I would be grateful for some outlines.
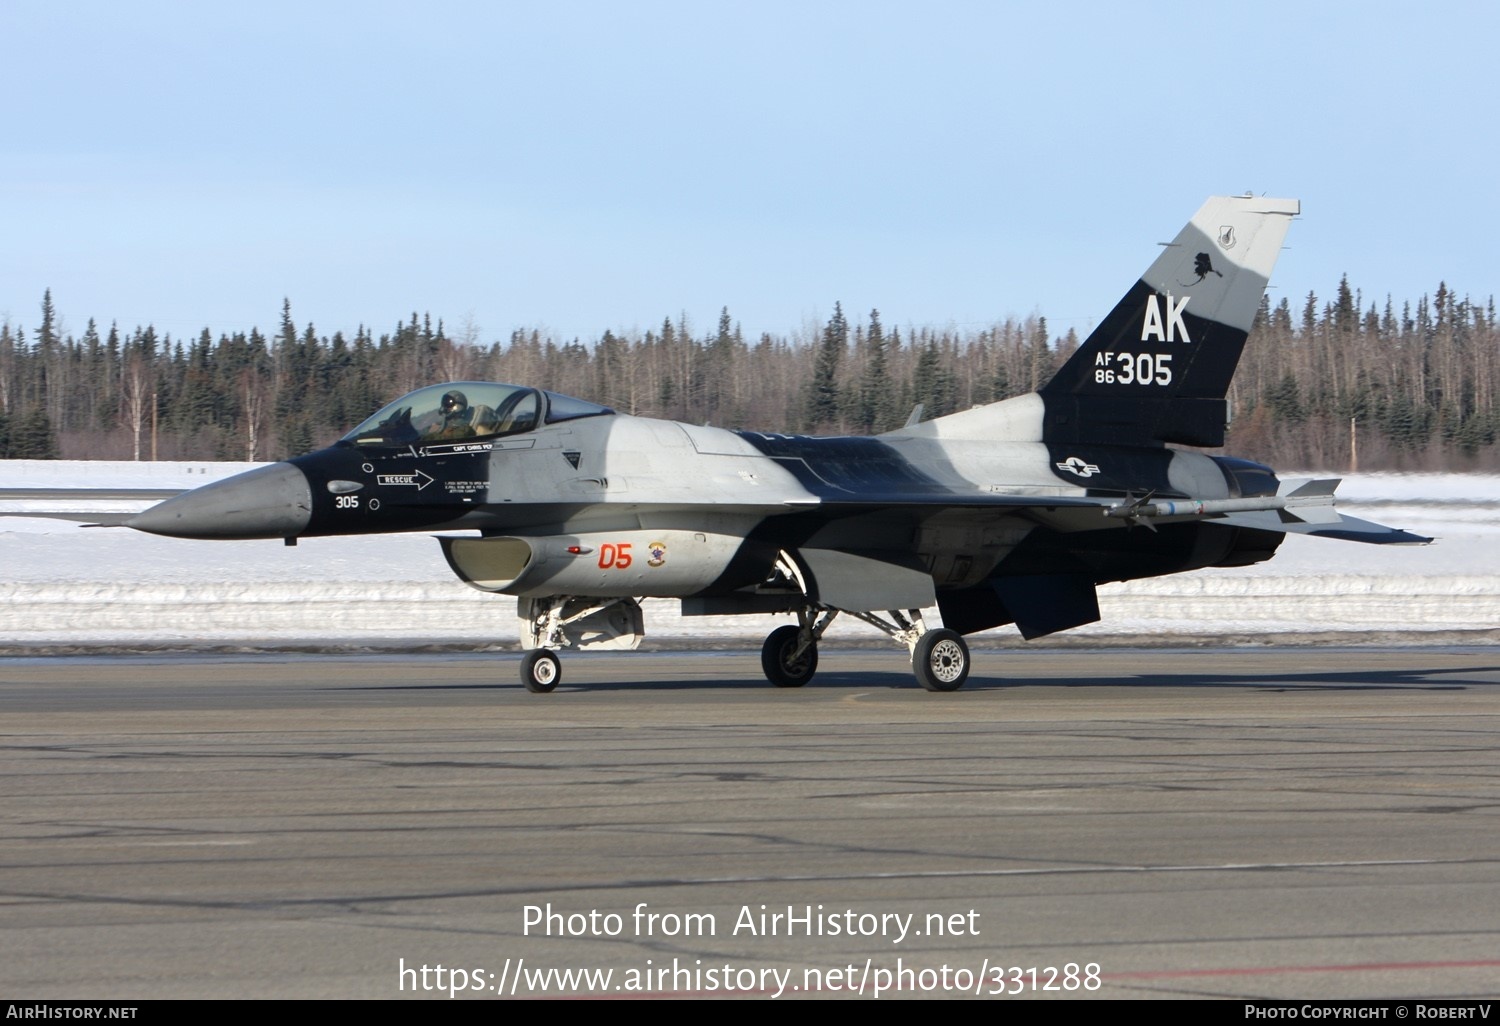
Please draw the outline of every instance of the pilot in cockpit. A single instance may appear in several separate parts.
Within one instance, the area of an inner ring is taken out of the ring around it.
[[[472,423],[473,412],[463,391],[452,389],[443,395],[440,405],[440,419],[425,433],[424,438],[444,440],[472,437],[477,433]]]

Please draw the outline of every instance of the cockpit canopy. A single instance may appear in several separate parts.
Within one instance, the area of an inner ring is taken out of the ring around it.
[[[585,417],[614,414],[615,410],[579,399],[542,390],[500,383],[467,381],[436,385],[413,391],[384,407],[343,437],[342,442],[365,446],[402,445],[421,442],[458,442],[499,437],[533,430],[541,425]]]

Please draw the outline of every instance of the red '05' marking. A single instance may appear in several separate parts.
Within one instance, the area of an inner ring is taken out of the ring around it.
[[[632,543],[605,543],[600,546],[598,565],[601,569],[626,569],[633,563],[633,557],[631,551]]]

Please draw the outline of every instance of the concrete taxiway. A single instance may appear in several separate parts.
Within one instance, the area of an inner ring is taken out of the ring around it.
[[[567,656],[560,690],[533,696],[517,684],[516,656],[212,656],[0,660],[0,993],[19,999],[530,997],[553,995],[738,997],[1297,998],[1496,997],[1500,977],[1500,650],[1412,648],[982,652],[962,692],[920,691],[896,650],[824,651],[818,679],[799,691],[767,686],[754,651]]]

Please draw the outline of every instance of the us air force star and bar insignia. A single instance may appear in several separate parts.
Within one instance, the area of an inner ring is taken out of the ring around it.
[[[1089,478],[1101,471],[1097,465],[1091,464],[1076,456],[1070,456],[1065,461],[1054,464],[1059,470],[1071,473],[1082,478]]]

